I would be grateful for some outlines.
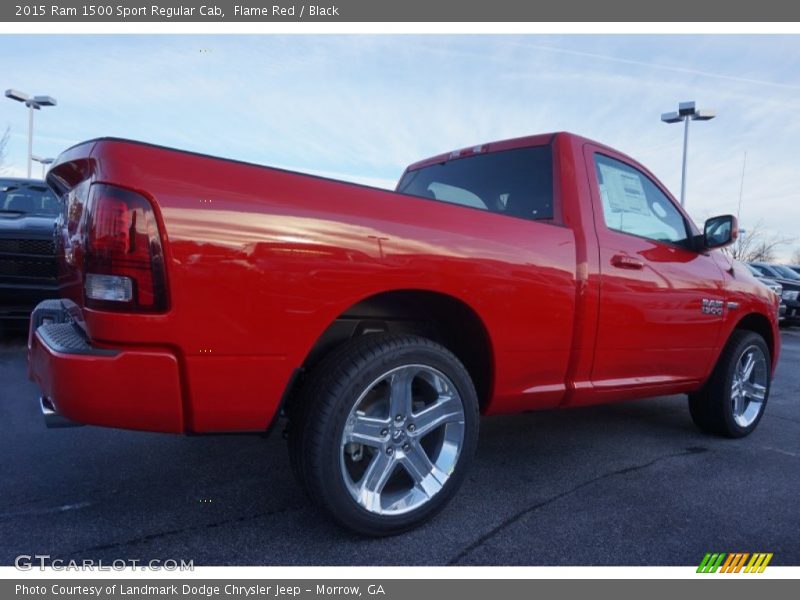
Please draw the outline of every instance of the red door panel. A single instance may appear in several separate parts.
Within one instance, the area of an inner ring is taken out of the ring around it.
[[[711,256],[681,246],[679,241],[664,241],[678,229],[674,221],[670,223],[666,213],[675,214],[682,224],[685,215],[667,193],[646,170],[628,158],[603,148],[587,145],[585,151],[599,244],[601,284],[598,330],[591,381],[595,388],[654,386],[700,380],[705,374],[719,335],[722,317],[701,311],[703,299],[723,300],[722,273]],[[645,178],[643,187],[633,181],[632,189],[622,190],[628,184],[611,181],[602,182],[603,170],[596,167],[596,155],[619,161]],[[630,194],[629,206],[608,197],[615,193],[624,200]],[[685,238],[695,233],[693,226],[688,223]],[[652,229],[653,236],[665,239],[652,239],[635,233],[649,234]],[[666,220],[659,221],[663,213]]]

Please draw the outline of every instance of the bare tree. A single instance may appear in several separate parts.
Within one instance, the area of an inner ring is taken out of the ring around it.
[[[4,131],[0,139],[0,173],[2,173],[4,169],[4,164],[6,156],[7,148],[8,143],[10,138],[10,126],[7,126]]]
[[[733,258],[742,262],[775,262],[777,250],[791,240],[776,234],[767,232],[760,221],[751,228],[747,229],[739,235],[736,243],[726,248],[727,253]]]
[[[791,258],[791,264],[796,265],[800,265],[800,249],[796,249],[793,254]]]

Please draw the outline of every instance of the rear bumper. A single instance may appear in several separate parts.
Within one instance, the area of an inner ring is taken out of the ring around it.
[[[34,311],[31,320],[29,340],[29,377],[38,384],[42,392],[42,409],[47,422],[57,423],[64,419],[75,423],[140,430],[167,432],[180,432],[184,431],[179,365],[177,357],[171,351],[160,349],[112,349],[93,346],[86,339],[81,329],[69,320],[65,311],[54,300],[41,303]]]

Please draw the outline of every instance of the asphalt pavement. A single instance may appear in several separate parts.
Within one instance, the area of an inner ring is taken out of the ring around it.
[[[542,412],[482,419],[478,455],[464,486],[441,515],[413,532],[386,539],[366,539],[342,530],[310,503],[292,477],[280,430],[267,439],[256,436],[175,436],[88,427],[46,430],[39,413],[36,386],[26,379],[24,338],[18,336],[0,341],[0,564],[11,565],[19,554],[48,554],[57,559],[193,560],[196,565],[695,565],[706,552],[773,552],[772,565],[800,565],[800,327],[783,331],[783,352],[765,415],[755,433],[741,441],[716,438],[700,433],[691,422],[683,395],[592,408]]]

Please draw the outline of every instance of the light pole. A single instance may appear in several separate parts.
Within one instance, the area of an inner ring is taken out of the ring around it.
[[[55,159],[53,158],[43,158],[36,155],[32,155],[31,157],[33,161],[39,162],[42,166],[42,179],[45,180],[46,170],[47,166],[53,163]]]
[[[50,106],[55,106],[57,103],[56,99],[50,96],[32,96],[14,89],[9,89],[5,91],[5,96],[11,99],[24,103],[29,109],[28,142],[27,176],[31,179],[32,163],[33,116],[35,110],[39,110],[43,107]]]
[[[715,111],[707,109],[697,109],[694,101],[679,103],[678,112],[663,113],[661,116],[662,121],[669,124],[681,122],[684,122],[684,135],[681,186],[681,193],[680,197],[681,207],[685,206],[685,193],[686,183],[687,161],[689,126],[690,120],[707,121],[713,119],[716,115]]]

